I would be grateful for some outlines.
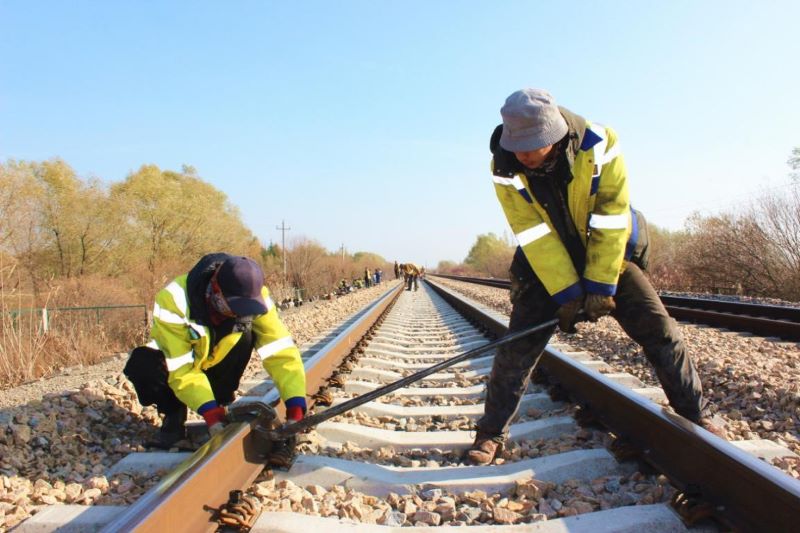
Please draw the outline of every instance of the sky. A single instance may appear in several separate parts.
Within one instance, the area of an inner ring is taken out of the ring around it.
[[[657,226],[678,231],[692,211],[706,215],[743,208],[754,196],[787,187],[790,150],[800,144],[800,40],[797,36],[800,1],[753,1],[573,2],[385,1],[133,2],[0,0],[0,161],[63,158],[79,175],[116,183],[146,163],[175,171],[188,163],[239,207],[244,222],[265,244],[281,242],[280,224],[285,220],[287,242],[308,237],[333,250],[376,252],[389,260],[410,261],[433,267],[441,260],[462,261],[479,234],[511,235],[491,183],[488,141],[506,96],[523,87],[546,88],[561,106],[617,130],[628,169],[632,204]]]

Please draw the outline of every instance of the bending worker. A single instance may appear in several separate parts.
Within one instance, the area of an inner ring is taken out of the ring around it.
[[[495,191],[519,245],[510,267],[512,309],[508,333],[519,331],[558,316],[561,331],[574,332],[576,317],[581,308],[592,322],[605,315],[612,315],[632,339],[642,346],[675,412],[722,437],[725,433],[705,416],[701,382],[678,329],[643,272],[647,262],[647,238],[644,218],[630,207],[626,170],[615,132],[556,105],[550,93],[539,89],[523,89],[510,95],[501,110],[503,123],[496,128],[490,140]],[[509,426],[530,379],[531,371],[556,327],[529,336],[497,350],[487,388],[484,416],[479,420],[475,442],[466,457],[473,464],[488,464],[501,453]]]
[[[253,350],[258,354],[266,371],[270,374],[285,404],[287,421],[299,421],[306,412],[306,388],[304,367],[299,352],[289,332],[280,319],[266,287],[262,270],[252,259],[221,253],[205,255],[189,272],[178,277],[156,294],[150,343],[133,350],[124,371],[133,384],[142,405],[154,404],[164,416],[157,445],[169,447],[186,436],[185,424],[188,407],[203,416],[211,435],[221,430],[225,422],[224,406],[231,403]],[[272,464],[281,464],[282,458],[275,457]]]
[[[413,286],[414,291],[418,290],[418,280],[420,272],[419,267],[412,263],[404,263],[403,268],[404,274],[407,285],[406,290],[411,291]]]

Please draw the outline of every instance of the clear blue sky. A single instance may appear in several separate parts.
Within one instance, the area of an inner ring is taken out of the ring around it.
[[[543,2],[413,1],[259,2],[41,2],[0,0],[0,159],[42,160],[59,155],[83,175],[117,182],[145,162],[173,170],[189,163],[240,207],[245,222],[265,242],[281,240],[276,227],[285,218],[292,237],[306,236],[331,249],[366,250],[434,266],[439,259],[463,260],[478,233],[508,231],[488,174],[488,140],[506,95],[525,86],[548,88],[562,106],[618,130],[628,165],[632,200],[655,225],[679,230],[689,212],[740,206],[765,189],[786,186],[790,150],[800,144],[800,42],[797,31],[800,1]]]

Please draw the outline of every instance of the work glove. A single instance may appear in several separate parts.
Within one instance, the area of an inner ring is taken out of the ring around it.
[[[556,314],[559,321],[559,329],[566,333],[576,333],[575,324],[577,315],[583,304],[583,297],[579,297],[564,304],[558,309]]]
[[[586,313],[587,317],[590,321],[596,321],[601,317],[610,314],[616,307],[613,297],[596,294],[589,294],[586,298],[584,305],[584,309]]]
[[[224,427],[226,419],[226,415],[224,407],[220,406],[216,406],[203,412],[202,415],[208,427],[209,434],[213,436],[222,431]]]

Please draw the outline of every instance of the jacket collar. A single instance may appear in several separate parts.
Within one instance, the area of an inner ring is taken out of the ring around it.
[[[574,166],[574,162],[583,140],[587,127],[587,120],[581,116],[574,113],[563,107],[559,106],[559,110],[566,121],[568,126],[568,134],[569,139],[565,149],[566,156],[571,170]]]

